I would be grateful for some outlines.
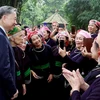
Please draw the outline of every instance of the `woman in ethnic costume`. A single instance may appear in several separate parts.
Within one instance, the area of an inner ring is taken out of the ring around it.
[[[85,48],[82,46],[84,46],[83,42],[84,38],[91,38],[91,34],[84,30],[79,30],[75,38],[75,43],[76,47],[70,52],[70,55],[67,55],[66,52],[65,48],[63,49],[59,48],[59,53],[63,58],[64,62],[66,62],[66,68],[71,71],[74,70],[76,70],[78,67],[80,71],[83,76],[86,76],[89,71],[94,68],[97,64],[97,62],[93,59],[86,56],[85,55],[84,57],[82,52],[84,52]],[[70,97],[70,93],[66,93],[69,94]],[[70,90],[67,91],[70,92]]]
[[[99,95],[100,91],[100,75],[99,73],[96,77],[95,75],[95,80],[90,84],[89,84],[85,82],[83,77],[81,75],[78,68],[76,71],[74,69],[72,72],[68,70],[65,68],[63,68],[63,73],[64,77],[68,80],[69,83],[72,88],[70,95],[71,96],[71,100],[99,100],[100,98],[100,93]],[[96,39],[95,39],[92,45],[91,50],[92,55],[91,55],[93,59],[94,59],[98,62],[97,67],[100,67],[100,30]],[[81,89],[85,92],[81,95],[80,91]]]
[[[64,61],[63,63],[63,58],[60,56],[58,52],[60,44],[60,41],[63,41],[63,46],[66,47],[66,50],[68,54],[71,50],[71,47],[68,37],[67,33],[64,31],[60,33],[59,33],[57,41],[57,44],[59,45],[52,47],[52,50],[54,58],[55,63],[54,72],[54,76],[53,74],[54,77],[52,82],[52,86],[53,90],[54,94],[53,92],[54,96],[53,97],[57,99],[62,98],[62,100],[68,99],[66,97],[66,93],[65,89],[66,91],[65,84],[65,79],[62,74],[62,68]]]
[[[8,33],[9,35],[9,39],[11,44],[14,51],[15,61],[16,69],[15,73],[16,71],[16,76],[15,74],[16,78],[16,83],[19,93],[18,98],[17,96],[16,100],[20,100],[24,98],[23,97],[26,93],[26,88],[24,74],[24,73],[23,58],[24,54],[22,50],[16,45],[18,45],[22,43],[23,43],[23,37],[24,31],[22,31],[20,27],[16,26],[12,29],[14,30],[12,30]]]
[[[44,100],[45,100],[50,96],[51,96],[50,92],[50,88],[49,85],[52,80],[53,76],[52,73],[53,75],[53,71],[54,63],[52,51],[50,46],[46,44],[43,44],[43,43],[40,36],[36,33],[38,32],[34,32],[30,34],[29,35],[28,37],[31,44],[29,51],[29,55],[31,60],[32,67],[31,65],[32,78],[32,82],[31,86],[32,84],[31,88],[33,89],[32,94],[33,92],[32,98],[37,98],[37,100],[40,98]]]

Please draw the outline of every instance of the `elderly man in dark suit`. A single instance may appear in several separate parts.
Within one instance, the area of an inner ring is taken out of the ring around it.
[[[15,64],[13,52],[9,42],[8,38],[6,34],[9,30],[14,29],[12,28],[16,25],[14,24],[17,24],[16,19],[16,11],[18,11],[14,8],[10,6],[3,6],[1,7],[0,8],[0,100],[11,100],[15,99],[18,95],[18,90],[16,89],[15,80]]]

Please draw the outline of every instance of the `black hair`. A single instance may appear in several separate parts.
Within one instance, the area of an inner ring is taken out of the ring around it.
[[[25,26],[23,27],[24,29],[29,28],[28,26]]]
[[[23,24],[20,23],[15,24],[21,26]]]
[[[50,33],[51,33],[48,29],[47,32],[49,35],[50,38]]]
[[[59,27],[64,28],[65,27],[64,24],[59,24]]]
[[[58,38],[57,37],[57,41],[56,42],[58,46],[59,42]],[[66,39],[68,42],[69,39],[66,35]]]
[[[25,36],[27,36],[27,31],[23,28],[22,27],[22,31],[25,31]]]
[[[32,39],[30,37],[29,42],[32,43]]]

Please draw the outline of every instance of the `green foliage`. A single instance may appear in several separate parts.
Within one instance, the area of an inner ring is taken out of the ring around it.
[[[79,29],[80,28],[87,29],[88,21],[91,19],[95,19],[100,20],[99,15],[100,17],[100,12],[99,14],[100,9],[99,4],[100,6],[100,1],[98,0],[68,0],[70,1],[66,3],[65,9],[66,15],[69,19],[70,25],[74,24]]]
[[[50,16],[56,11],[54,10],[58,10],[61,15],[66,18],[64,10],[64,7],[66,0],[61,0],[63,1],[59,0],[28,0],[28,1],[23,3],[21,11],[20,20],[20,21],[22,24],[34,26],[35,25],[41,24],[41,22],[42,22]]]
[[[37,25],[39,24],[50,16],[56,11],[54,10],[58,10],[59,14],[65,19],[66,19],[69,24],[68,27],[72,25],[76,25],[77,29],[81,28],[86,29],[87,29],[88,21],[91,19],[96,19],[100,21],[100,16],[99,18],[100,14],[99,12],[100,10],[100,0],[0,0],[0,6],[5,5],[12,5],[17,8],[19,13],[18,14],[18,21],[22,23],[23,24],[31,26]]]

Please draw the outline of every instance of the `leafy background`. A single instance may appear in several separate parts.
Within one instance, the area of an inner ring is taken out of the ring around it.
[[[82,28],[87,30],[88,21],[91,19],[95,19],[100,21],[100,0],[0,0],[0,6],[6,5],[10,5],[15,7],[17,8],[19,13],[18,14],[18,22],[22,23],[22,25],[26,25],[32,27],[36,25],[42,24],[41,23],[55,12],[55,10],[58,10],[58,12],[69,24],[68,26],[69,30],[71,25],[74,25],[78,28],[76,29]]]

